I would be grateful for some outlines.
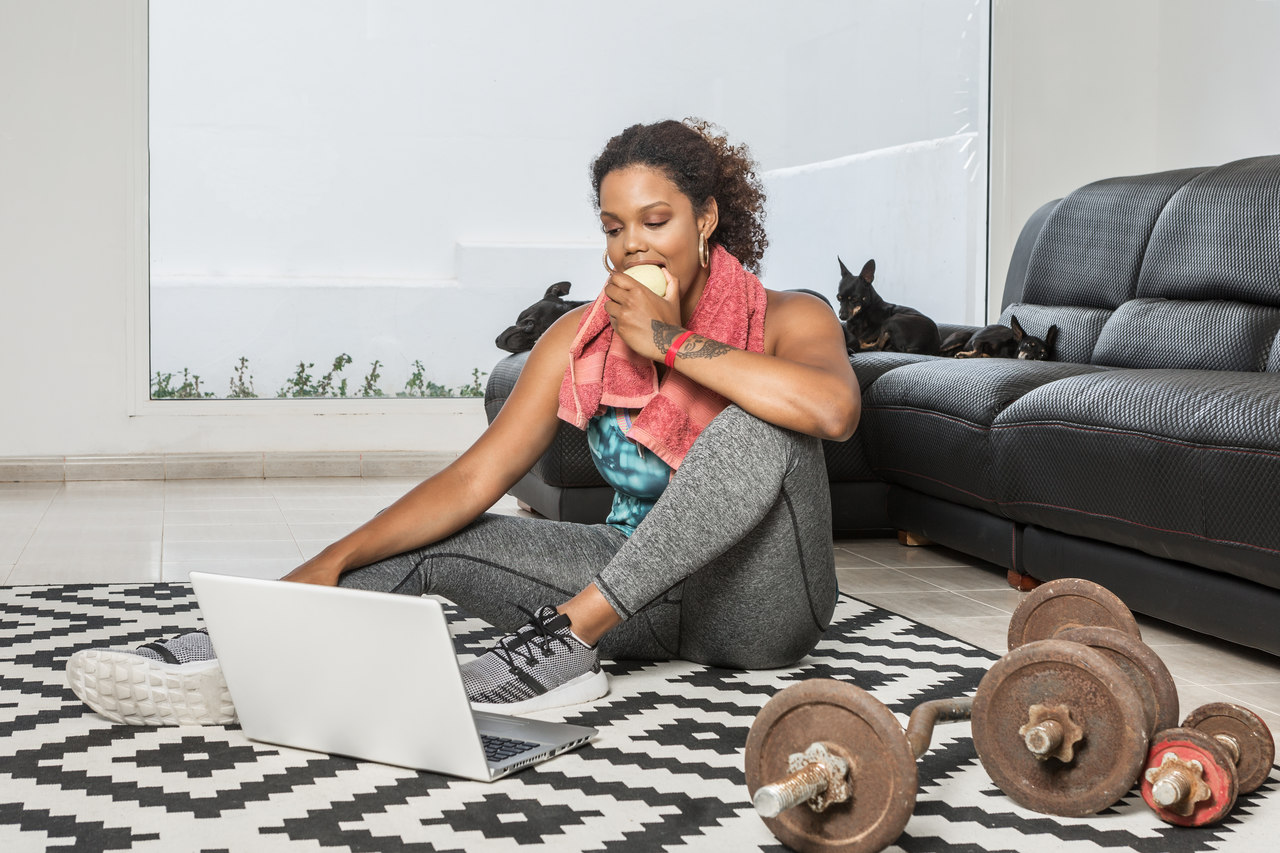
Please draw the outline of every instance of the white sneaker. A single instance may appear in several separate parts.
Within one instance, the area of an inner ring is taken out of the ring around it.
[[[89,649],[76,652],[67,661],[67,679],[72,692],[96,712],[114,722],[132,725],[223,725],[236,722],[236,711],[206,631],[198,631],[181,635],[166,641],[149,643],[136,649]]]

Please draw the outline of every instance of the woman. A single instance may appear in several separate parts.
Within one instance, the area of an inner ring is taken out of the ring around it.
[[[827,304],[806,294],[765,290],[753,274],[765,249],[763,193],[745,148],[732,146],[706,124],[692,120],[632,126],[609,141],[591,168],[609,278],[598,300],[564,315],[539,339],[500,414],[469,450],[374,518],[291,572],[285,580],[413,594],[438,593],[511,634],[461,670],[473,708],[518,713],[595,699],[609,689],[598,658],[681,659],[738,669],[791,665],[812,649],[828,623],[836,597],[828,489],[820,439],[845,440],[855,428],[861,406],[839,323]],[[120,722],[226,723],[200,697],[222,680],[206,634],[195,633],[136,649],[79,651],[67,665],[72,688],[98,712]],[[562,418],[587,431],[593,459],[617,494],[607,524],[585,525],[485,513],[549,448]],[[120,698],[110,682],[122,674],[139,684],[164,684],[143,702]],[[638,264],[659,265],[668,286],[662,297],[625,273]]]

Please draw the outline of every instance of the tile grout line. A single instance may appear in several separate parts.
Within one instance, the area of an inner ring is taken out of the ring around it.
[[[3,585],[8,586],[10,581],[17,572],[23,556],[45,520],[53,503],[66,489],[66,483],[62,482],[51,494],[44,508],[15,559],[11,568],[6,574]]]

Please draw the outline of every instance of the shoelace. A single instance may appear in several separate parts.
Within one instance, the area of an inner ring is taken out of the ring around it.
[[[540,649],[544,656],[549,653],[552,640],[562,643],[566,649],[572,649],[568,639],[560,636],[548,629],[541,618],[535,614],[531,614],[531,621],[517,631],[509,642],[500,642],[493,650],[494,654],[506,663],[512,672],[518,671],[514,656],[518,656],[531,666],[537,663],[537,656],[531,651],[522,651],[522,647],[535,646]],[[536,643],[540,638],[542,643]]]

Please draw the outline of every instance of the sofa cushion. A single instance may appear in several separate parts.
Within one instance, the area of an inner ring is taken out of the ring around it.
[[[534,465],[531,472],[549,486],[583,486],[602,487],[607,485],[599,473],[591,457],[584,432],[565,422],[561,422],[551,446]],[[501,359],[494,368],[486,384],[484,404],[487,419],[491,424],[509,396],[529,355],[527,351]]]
[[[1164,299],[1134,299],[1118,308],[1104,326],[1091,359],[1095,364],[1141,368],[1176,368],[1239,371],[1260,371],[1265,369],[1280,327],[1280,309],[1224,300],[1193,301]]]
[[[1020,301],[1032,304],[1114,308],[1135,295],[1140,267],[1151,229],[1169,197],[1203,169],[1186,169],[1141,176],[1113,178],[1092,183],[1068,195],[1050,213],[1033,246]]]
[[[996,418],[990,431],[994,478],[999,484],[999,508],[1008,518],[1136,549],[1155,555],[1194,563],[1280,588],[1280,426],[1280,383],[1268,374],[1222,371],[1160,370],[1109,370],[1067,378],[1024,394]]]
[[[842,442],[822,441],[829,482],[836,483],[880,480],[871,468],[864,445],[863,433],[857,430],[852,437]],[[907,365],[936,360],[937,356],[891,352],[866,351],[850,355],[850,362],[864,397],[872,384],[882,376],[892,370]]]
[[[1034,336],[1044,338],[1051,326],[1058,325],[1058,335],[1050,356],[1053,361],[1090,363],[1095,345],[1104,326],[1112,313],[1111,309],[1065,306],[1046,306],[1021,303],[1007,305],[998,322],[1004,325],[1010,325],[1010,318],[1015,315],[1026,332]]]
[[[873,469],[886,480],[914,488],[925,493],[998,512],[988,448],[988,432],[997,415],[1026,392],[1066,377],[1106,370],[1092,365],[1004,359],[939,359],[900,367],[881,376],[865,395],[863,422],[859,428]]]
[[[1153,227],[1136,294],[1141,297],[1235,300],[1280,308],[1280,155],[1239,160],[1201,173],[1172,196]]]

